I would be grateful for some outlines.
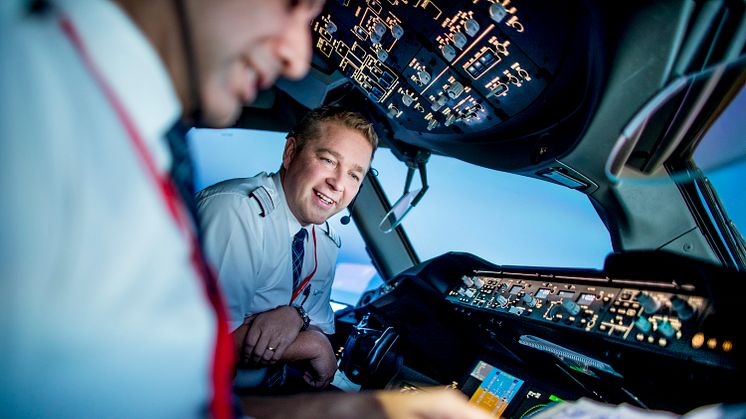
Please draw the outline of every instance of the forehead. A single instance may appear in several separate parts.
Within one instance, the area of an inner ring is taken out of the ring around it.
[[[324,121],[319,124],[319,135],[315,138],[309,138],[305,148],[311,152],[316,152],[325,150],[339,154],[342,159],[352,164],[357,164],[367,170],[372,158],[373,148],[369,141],[361,132],[343,125],[337,122],[329,121]]]

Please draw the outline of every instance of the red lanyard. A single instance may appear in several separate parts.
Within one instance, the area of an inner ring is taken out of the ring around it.
[[[206,263],[200,250],[196,234],[186,214],[186,210],[170,177],[159,173],[153,158],[129,114],[113,90],[94,63],[71,20],[64,16],[58,21],[61,28],[79,55],[83,64],[94,80],[113,109],[130,139],[132,144],[152,181],[158,189],[171,217],[190,244],[190,260],[194,270],[202,280],[207,296],[217,316],[217,336],[212,368],[212,376],[213,392],[210,407],[213,418],[233,418],[231,403],[231,380],[234,357],[232,339],[228,331],[226,315],[223,302],[213,272]]]
[[[310,274],[304,279],[294,291],[292,295],[290,303],[292,304],[301,292],[306,286],[309,282],[315,273],[317,269],[318,265],[317,258],[317,243],[316,238],[315,227],[312,227],[312,233],[314,248],[314,268]]]

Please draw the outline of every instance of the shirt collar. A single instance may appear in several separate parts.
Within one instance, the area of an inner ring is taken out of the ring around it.
[[[56,0],[56,2],[73,23],[94,63],[104,77],[135,123],[140,134],[151,150],[158,166],[163,169],[170,166],[170,155],[164,141],[164,136],[181,114],[181,106],[171,81],[170,76],[155,49],[140,30],[114,2],[108,1]]]
[[[307,229],[306,241],[310,234],[309,226],[303,227],[289,208],[282,184],[281,177],[279,172],[274,172],[271,176],[273,182],[279,198],[280,206],[286,214],[287,223],[289,236],[292,237],[302,228]]]

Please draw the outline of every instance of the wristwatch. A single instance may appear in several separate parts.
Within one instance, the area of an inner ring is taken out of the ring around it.
[[[310,319],[307,313],[303,307],[301,306],[292,306],[295,308],[303,323],[301,328],[300,331],[304,331],[305,330],[309,327],[310,323]]]

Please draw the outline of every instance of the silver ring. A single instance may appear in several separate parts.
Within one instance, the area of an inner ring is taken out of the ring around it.
[[[266,348],[270,351],[275,351],[276,349],[276,348],[269,346]]]

